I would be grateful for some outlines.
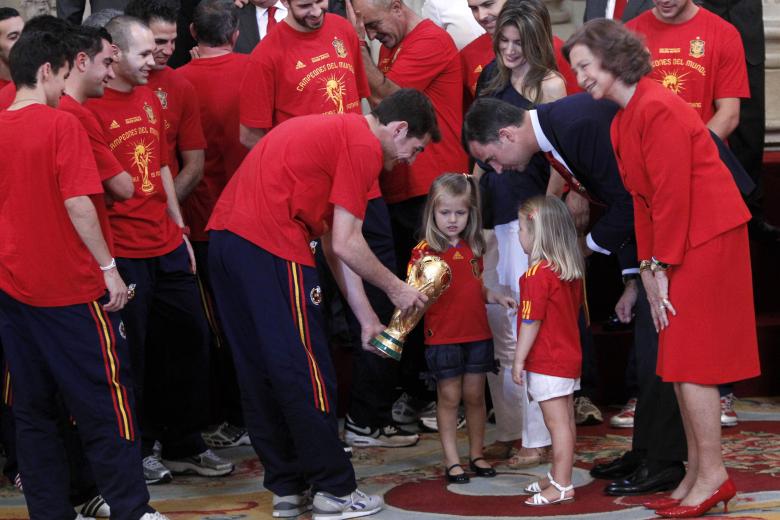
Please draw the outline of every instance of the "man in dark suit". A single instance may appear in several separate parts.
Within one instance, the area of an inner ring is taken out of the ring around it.
[[[618,314],[626,321],[630,321],[631,308],[635,306],[636,317],[634,338],[639,378],[639,392],[632,450],[610,463],[598,465],[592,470],[593,477],[611,479],[629,478],[606,486],[605,493],[616,495],[638,495],[674,488],[684,476],[683,461],[687,454],[684,432],[672,385],[663,383],[655,374],[657,351],[657,337],[642,284],[637,282],[637,257],[634,239],[632,201],[620,178],[610,139],[610,124],[619,107],[608,101],[596,101],[586,94],[577,94],[540,106],[535,110],[525,111],[494,99],[481,98],[474,103],[464,119],[463,140],[472,156],[489,164],[500,173],[504,168],[521,171],[535,153],[544,152],[573,189],[606,207],[604,214],[594,225],[584,244],[584,251],[617,255],[627,289],[618,304]]]
[[[234,49],[235,52],[247,54],[251,53],[254,48],[265,36],[270,28],[283,19],[287,14],[287,7],[279,0],[249,0],[239,11],[239,36]]]

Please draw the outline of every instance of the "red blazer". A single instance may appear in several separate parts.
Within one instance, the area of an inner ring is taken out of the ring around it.
[[[729,171],[720,159],[717,147],[697,113],[681,98],[649,78],[642,78],[637,85],[636,91],[626,107],[618,112],[611,125],[611,138],[622,179],[634,202],[635,225],[639,259],[648,259],[653,256],[664,263],[681,264],[686,251],[750,220],[750,214]]]

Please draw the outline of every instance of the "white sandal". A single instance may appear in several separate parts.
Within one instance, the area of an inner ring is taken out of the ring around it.
[[[557,489],[560,493],[560,497],[551,501],[538,492],[524,502],[526,505],[533,506],[544,506],[563,503],[573,501],[575,497],[565,497],[566,492],[574,490],[573,484],[563,487],[553,480],[548,472],[548,477],[551,485]]]
[[[540,481],[535,481],[529,485],[524,488],[524,492],[527,494],[533,494],[541,492],[542,490],[540,483]],[[548,480],[552,482],[552,477],[549,471],[546,476]]]

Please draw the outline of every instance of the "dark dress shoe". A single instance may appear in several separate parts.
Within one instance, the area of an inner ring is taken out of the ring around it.
[[[590,474],[593,478],[609,480],[616,480],[625,478],[632,474],[640,465],[642,461],[639,455],[632,451],[628,451],[621,456],[609,462],[596,465],[590,470]]]
[[[685,475],[685,469],[682,463],[677,463],[661,469],[652,471],[647,464],[643,464],[633,473],[626,479],[609,484],[604,490],[607,495],[618,496],[644,495],[673,489],[678,485]]]
[[[492,467],[480,467],[476,465],[476,462],[480,460],[486,460],[482,457],[478,457],[478,458],[470,460],[470,469],[479,477],[493,477],[497,474],[496,470]]]
[[[469,476],[464,472],[460,474],[455,475],[451,474],[452,470],[457,467],[461,467],[459,463],[446,468],[446,478],[447,482],[457,484],[465,484],[470,482]]]

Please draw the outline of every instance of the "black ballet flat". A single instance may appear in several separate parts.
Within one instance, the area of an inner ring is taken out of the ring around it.
[[[454,464],[446,469],[446,478],[447,482],[457,484],[465,484],[470,482],[470,478],[465,472],[460,474],[456,475],[451,474],[451,470],[457,467],[461,467],[462,470],[461,464]]]
[[[478,457],[478,458],[470,460],[470,469],[479,477],[495,477],[497,473],[495,469],[492,466],[487,468],[477,466],[475,463],[480,460],[486,460],[482,457]]]

